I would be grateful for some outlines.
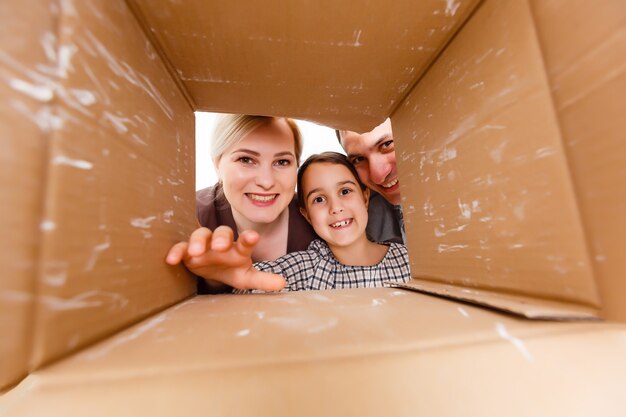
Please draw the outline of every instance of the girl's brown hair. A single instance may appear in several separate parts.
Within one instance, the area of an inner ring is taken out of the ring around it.
[[[339,165],[342,165],[349,169],[352,174],[359,185],[362,191],[365,191],[367,187],[362,183],[355,168],[348,159],[347,156],[337,152],[330,151],[317,154],[314,154],[307,158],[305,162],[299,168],[297,176],[297,196],[299,205],[301,208],[306,209],[305,200],[305,196],[302,187],[303,176],[308,167],[315,163],[327,163]]]

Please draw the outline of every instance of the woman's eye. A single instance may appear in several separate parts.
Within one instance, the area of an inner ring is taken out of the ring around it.
[[[287,159],[281,159],[276,162],[277,165],[282,166],[289,166],[291,165],[291,161]]]
[[[254,162],[252,158],[248,157],[241,157],[236,160],[244,164],[252,164]]]

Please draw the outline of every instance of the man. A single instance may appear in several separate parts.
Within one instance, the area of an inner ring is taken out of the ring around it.
[[[401,243],[405,240],[401,206],[401,201],[392,128],[390,119],[387,120],[369,132],[364,133],[342,130],[336,132],[340,143],[346,152],[349,159],[356,169],[360,179],[365,184],[373,191],[369,207],[369,221],[367,229],[368,236],[375,241],[393,241]]]

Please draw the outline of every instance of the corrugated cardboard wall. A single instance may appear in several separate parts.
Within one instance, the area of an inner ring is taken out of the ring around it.
[[[187,236],[194,227],[194,120],[192,111],[124,1],[61,2],[58,32],[58,84],[55,90],[56,114],[60,122],[50,139],[50,152],[44,218],[45,228],[42,238],[41,272],[38,284],[38,304],[35,326],[33,365],[37,366],[90,343],[160,309],[194,293],[195,283],[182,268],[170,268],[162,261],[171,244]]]
[[[277,0],[262,5],[253,0],[232,2],[224,1],[189,0],[180,3],[167,0],[127,0],[144,18],[147,29],[152,32],[200,110],[256,114],[285,115],[358,131],[366,131],[381,123],[409,91],[417,79],[479,2],[475,0],[453,1],[429,0],[399,0],[385,3],[357,0],[346,2],[323,0],[311,2]]]
[[[20,377],[28,369],[30,330],[35,329],[34,367],[88,344],[194,292],[193,282],[181,269],[166,268],[162,259],[171,243],[187,236],[193,225],[193,114],[123,1],[3,3],[0,10],[5,23],[1,30],[0,92],[8,99],[0,103],[0,129],[8,145],[0,152],[3,214],[2,257],[6,271],[0,278],[1,386]],[[622,249],[624,194],[624,144],[620,118],[624,98],[613,93],[623,87],[624,14],[619,2],[604,2],[600,8],[576,2],[577,12],[564,13],[570,2],[533,2],[540,44],[527,2],[485,2],[393,116],[395,129],[402,151],[399,156],[415,275],[463,286],[480,286],[591,305],[599,305],[580,218],[582,213],[609,318],[625,318],[618,304],[624,290]],[[580,39],[568,39],[583,22],[602,31],[578,31]],[[35,322],[31,318],[34,292],[38,301]],[[571,177],[575,180],[581,214],[577,207]],[[565,159],[561,136],[570,148]]]
[[[194,117],[191,109],[123,1],[72,1],[3,6],[2,12],[12,24],[3,27],[2,42],[10,46],[2,51],[2,92],[11,98],[2,104],[2,131],[11,147],[2,151],[2,196],[7,212],[2,218],[4,228],[2,261],[10,269],[2,274],[2,380],[3,386],[32,369],[86,345],[194,293],[195,282],[184,268],[169,268],[163,260],[171,244],[187,237],[196,226],[194,206]],[[28,306],[35,299],[34,319]]]
[[[606,319],[626,321],[626,255],[626,117],[626,4],[621,0],[604,0],[591,2],[583,0],[532,0],[532,7],[567,155],[589,246],[596,277],[602,299],[602,314]]]
[[[395,136],[402,150],[398,156],[412,273],[416,277],[467,287],[478,287],[596,306],[599,302],[563,146],[529,6],[525,1],[503,2],[486,0],[392,116]]]
[[[55,16],[50,10],[52,2],[32,0],[18,2],[0,2],[0,9],[0,103],[0,136],[3,140],[0,152],[0,263],[2,270],[0,274],[0,388],[26,375],[32,326],[33,294],[35,283],[39,242],[39,226],[43,199],[44,163],[47,147],[46,137],[52,121],[50,103],[52,92],[46,76],[35,69],[47,67],[51,64],[50,50],[42,47],[41,41],[52,41],[48,36],[54,30]]]

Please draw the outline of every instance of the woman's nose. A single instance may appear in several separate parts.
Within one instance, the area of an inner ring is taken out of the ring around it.
[[[261,167],[258,171],[255,180],[255,184],[265,189],[270,189],[275,183],[274,173],[271,167]]]

